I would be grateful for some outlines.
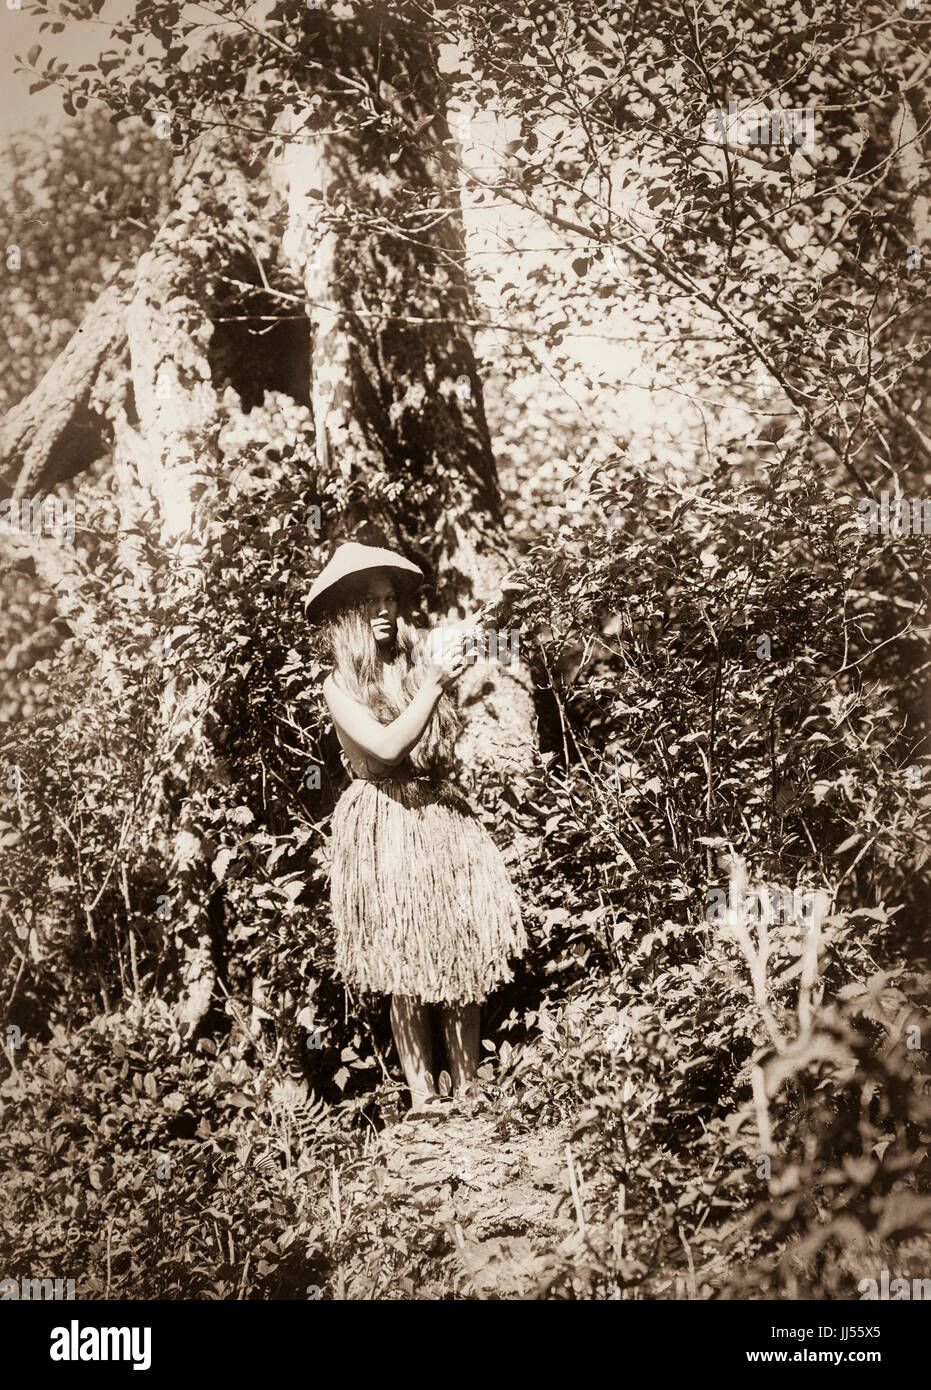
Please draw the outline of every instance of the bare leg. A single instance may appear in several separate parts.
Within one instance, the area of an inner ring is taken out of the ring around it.
[[[463,1095],[475,1077],[479,1062],[480,1038],[480,1005],[475,1003],[444,1006],[441,1013],[443,1032],[455,1095]]]
[[[390,1014],[394,1040],[405,1076],[411,1092],[412,1109],[420,1109],[428,1097],[436,1094],[432,1072],[431,1041],[427,1006],[408,996],[392,995],[391,999]]]

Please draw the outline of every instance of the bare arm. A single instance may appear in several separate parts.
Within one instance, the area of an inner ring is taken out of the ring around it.
[[[330,674],[323,683],[323,693],[333,719],[363,751],[388,766],[397,766],[419,741],[445,688],[461,674],[464,664],[461,653],[444,661],[426,663],[420,688],[403,713],[387,725],[383,725],[361,704],[342,691]]]

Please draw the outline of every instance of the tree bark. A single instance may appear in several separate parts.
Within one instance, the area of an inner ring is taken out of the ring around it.
[[[125,319],[128,287],[125,277],[105,289],[61,353],[34,390],[5,416],[0,429],[0,496],[25,496],[79,475],[107,451],[107,421],[101,407],[110,394],[110,380],[114,365],[125,359],[126,341]]]

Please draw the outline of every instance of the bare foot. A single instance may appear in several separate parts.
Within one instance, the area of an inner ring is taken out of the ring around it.
[[[412,1093],[412,1102],[408,1110],[407,1114],[417,1113],[421,1113],[429,1108],[430,1103],[440,1098],[434,1092],[428,1093],[416,1094]]]

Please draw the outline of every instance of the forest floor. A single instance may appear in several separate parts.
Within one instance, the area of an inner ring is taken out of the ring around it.
[[[434,1271],[437,1281],[467,1298],[520,1300],[537,1297],[559,1266],[558,1252],[573,1250],[581,1238],[571,1192],[565,1134],[554,1129],[503,1137],[500,1122],[495,1116],[455,1114],[422,1120],[411,1116],[383,1131],[375,1140],[372,1156],[379,1195],[383,1202],[415,1202],[426,1225],[450,1238],[444,1244],[445,1254]],[[427,1287],[419,1288],[417,1297],[435,1297]]]

